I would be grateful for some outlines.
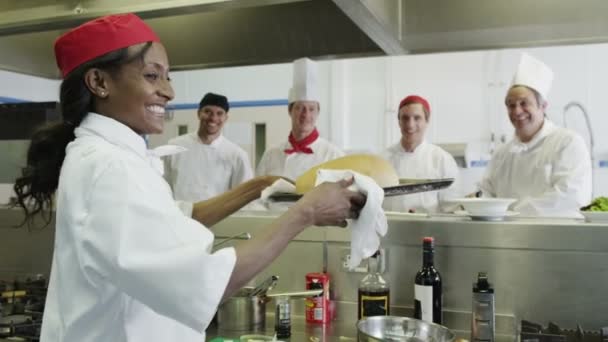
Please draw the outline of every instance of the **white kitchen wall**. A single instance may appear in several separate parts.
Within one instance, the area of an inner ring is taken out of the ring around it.
[[[579,101],[587,108],[595,139],[593,154],[595,158],[595,195],[608,195],[608,135],[603,133],[608,130],[608,44],[447,53],[438,54],[348,59],[319,62],[322,101],[318,127],[322,135],[348,151],[380,151],[399,139],[396,115],[396,108],[401,98],[414,92],[431,100],[432,114],[427,139],[434,143],[449,143],[464,142],[468,144],[467,156],[472,167],[462,171],[465,190],[472,189],[483,172],[484,161],[490,158],[492,134],[496,145],[511,138],[512,128],[505,111],[503,101],[521,52],[526,51],[547,63],[555,72],[555,81],[549,97],[548,117],[559,125],[564,125],[563,107],[570,101]],[[231,102],[242,102],[268,100],[285,100],[291,83],[291,63],[255,66],[224,68],[177,72],[172,74],[176,97],[173,103],[196,105],[205,92],[212,91],[227,95]],[[35,101],[57,100],[58,82],[9,72],[0,71],[0,96]],[[566,124],[590,141],[583,116],[577,108],[568,111]],[[283,140],[288,133],[282,129],[267,130],[268,143]],[[269,115],[274,115],[285,129],[286,108],[274,108]],[[242,119],[255,115],[244,106],[234,113]],[[183,111],[182,115],[192,115],[192,111]]]
[[[59,82],[55,80],[51,80],[7,71],[0,70],[0,102],[5,102],[1,100],[3,98],[23,100],[39,102],[50,101],[58,101],[59,97]]]

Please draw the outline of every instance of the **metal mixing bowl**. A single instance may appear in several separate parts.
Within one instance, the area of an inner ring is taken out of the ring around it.
[[[358,342],[391,342],[395,341],[406,342],[436,342],[453,341],[455,337],[453,333],[445,327],[437,324],[429,323],[419,320],[407,317],[385,316],[366,317],[357,323],[358,337]]]

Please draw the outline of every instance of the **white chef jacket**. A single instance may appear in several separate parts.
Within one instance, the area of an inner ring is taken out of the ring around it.
[[[299,152],[288,154],[283,151],[292,148],[291,144],[287,141],[266,151],[262,157],[256,171],[257,176],[268,175],[282,176],[294,180],[309,169],[322,163],[331,160],[344,156],[344,152],[328,141],[320,137],[307,147],[313,150],[313,154],[299,153]]]
[[[205,200],[223,193],[254,177],[252,167],[246,152],[236,144],[230,141],[221,135],[209,144],[204,144],[196,133],[191,133],[174,138],[168,142],[172,145],[183,146],[188,151],[165,157],[165,177],[172,188],[175,200],[194,202]]]
[[[577,210],[591,201],[592,185],[592,170],[589,153],[583,139],[576,133],[567,129],[558,127],[545,118],[542,129],[527,143],[523,143],[516,137],[506,144],[497,149],[480,184],[480,188],[485,196],[491,197],[514,198],[519,200],[511,207],[516,211],[524,215],[566,217],[582,217]]]
[[[392,164],[400,178],[423,179],[454,178],[456,184],[458,176],[458,168],[454,159],[449,153],[437,146],[423,141],[413,152],[406,152],[400,142],[398,142],[386,150],[381,155]],[[394,211],[406,212],[413,208],[416,212],[439,212],[442,208],[441,204],[447,199],[457,197],[455,183],[448,188],[443,190],[405,195],[392,197],[386,197],[383,204],[384,209]]]
[[[67,146],[65,159],[61,171],[57,195],[55,247],[41,333],[41,342],[94,342],[205,341],[204,331],[214,315],[234,267],[236,257],[234,249],[228,248],[211,253],[214,235],[201,224],[184,215],[173,200],[169,186],[151,164],[144,140],[125,125],[105,116],[89,113],[75,132],[76,139]]]

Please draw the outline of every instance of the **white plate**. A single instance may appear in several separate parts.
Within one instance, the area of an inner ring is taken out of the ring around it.
[[[585,217],[585,221],[587,222],[594,223],[608,223],[608,212],[592,211],[580,211],[581,214]]]
[[[519,215],[519,213],[517,212],[512,211],[508,211],[503,215],[486,215],[482,216],[474,215],[470,215],[467,211],[461,210],[457,211],[453,213],[460,216],[466,216],[471,217],[472,220],[485,221],[501,221],[508,217]]]

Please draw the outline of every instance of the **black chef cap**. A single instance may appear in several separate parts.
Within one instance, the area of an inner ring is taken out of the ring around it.
[[[223,108],[227,113],[229,110],[229,105],[227,97],[219,94],[211,93],[206,93],[200,102],[199,106],[199,110],[204,107],[204,106],[209,105],[217,106]]]

